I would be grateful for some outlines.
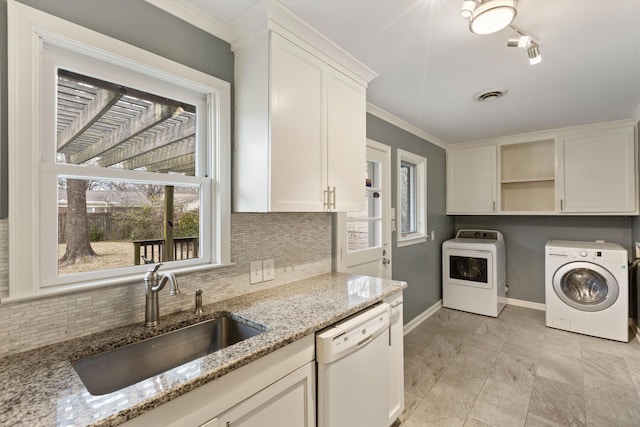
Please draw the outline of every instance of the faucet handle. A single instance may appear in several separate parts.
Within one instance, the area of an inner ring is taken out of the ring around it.
[[[148,270],[148,272],[155,273],[156,273],[163,264],[164,263],[159,263],[157,264]]]

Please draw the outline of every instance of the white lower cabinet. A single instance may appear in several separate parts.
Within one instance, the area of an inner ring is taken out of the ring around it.
[[[313,393],[314,388],[314,363],[309,363],[264,389],[210,421],[205,423],[201,427],[277,427],[281,426],[302,427],[310,427],[315,425],[315,417]]]
[[[389,425],[391,426],[400,416],[404,410],[404,367],[403,344],[403,293],[399,292],[384,299],[391,307],[391,315],[389,331],[389,414]]]
[[[182,426],[230,427],[241,426],[247,427],[254,426],[266,427],[293,426],[315,427],[315,336],[312,334],[256,360],[194,390],[145,413],[125,423],[127,427],[158,425],[175,427]]]

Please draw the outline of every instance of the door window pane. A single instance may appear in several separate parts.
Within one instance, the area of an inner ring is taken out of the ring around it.
[[[380,170],[381,166],[379,162],[371,161],[367,161],[367,173],[365,185],[367,211],[351,212],[347,212],[347,247],[350,252],[381,246],[382,219],[381,221],[382,209],[382,199]]]

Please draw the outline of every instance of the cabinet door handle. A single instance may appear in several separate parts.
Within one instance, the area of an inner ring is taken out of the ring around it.
[[[329,198],[329,194],[330,188],[328,185],[326,190],[324,190],[323,201],[323,205],[325,210],[330,210]]]
[[[333,209],[336,209],[336,189],[334,185],[332,192],[332,201],[331,205]]]
[[[496,203],[495,201],[491,202],[493,203],[493,207],[492,208],[494,213],[496,210]]]
[[[560,199],[560,211],[563,211],[563,199]]]

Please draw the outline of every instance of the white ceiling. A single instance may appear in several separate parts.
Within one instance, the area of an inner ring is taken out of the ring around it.
[[[380,75],[369,84],[367,101],[447,143],[454,143],[638,117],[640,109],[640,0],[520,0],[514,25],[539,43],[543,62],[531,67],[525,50],[505,46],[513,31],[508,28],[491,35],[475,35],[468,30],[468,22],[458,14],[463,0],[279,0],[283,5]],[[221,23],[228,23],[259,0],[181,0],[182,4],[204,16],[217,18]],[[497,88],[509,91],[503,98],[491,102],[479,103],[472,98],[477,92]]]

